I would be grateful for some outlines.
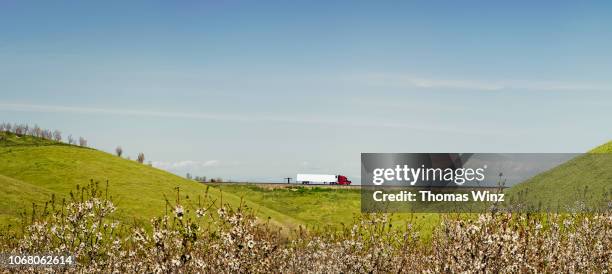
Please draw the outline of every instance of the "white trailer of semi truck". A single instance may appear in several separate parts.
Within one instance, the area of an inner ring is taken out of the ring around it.
[[[314,174],[297,174],[296,180],[297,182],[301,182],[303,184],[331,184],[337,182],[337,177],[336,175]]]

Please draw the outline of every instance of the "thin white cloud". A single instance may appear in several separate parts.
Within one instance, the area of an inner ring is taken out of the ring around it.
[[[305,124],[315,124],[333,126],[366,127],[373,128],[397,128],[408,129],[418,131],[427,131],[483,135],[499,134],[499,132],[493,132],[489,130],[482,130],[472,129],[451,125],[437,125],[426,123],[420,123],[412,121],[408,123],[388,120],[374,121],[362,119],[356,117],[348,119],[340,119],[333,117],[293,117],[289,115],[281,113],[273,116],[253,114],[249,113],[242,114],[187,112],[158,111],[136,110],[109,108],[100,108],[48,105],[13,103],[4,103],[0,102],[0,110],[26,112],[57,113],[92,114],[132,116],[168,118],[200,119],[205,120],[235,121],[250,122],[275,122]]]
[[[53,105],[28,104],[10,103],[0,103],[0,109],[10,111],[33,112],[58,113],[95,114],[105,114],[127,116],[157,117],[164,118],[180,118],[210,120],[233,121],[256,122],[285,122],[308,123],[317,123],[324,124],[333,122],[326,119],[308,118],[293,117],[286,115],[276,115],[272,116],[266,115],[246,114],[213,113],[191,112],[157,111],[141,110],[135,110],[111,108],[80,107]]]
[[[226,114],[198,113],[172,112],[153,111],[141,110],[134,110],[110,108],[75,107],[73,106],[46,105],[7,103],[0,103],[0,109],[12,111],[35,112],[69,113],[88,114],[105,114],[131,116],[157,117],[168,118],[189,118],[196,119],[219,120],[249,121],[258,120],[266,120],[274,118],[272,117],[261,117],[245,116]]]
[[[446,79],[421,77],[408,74],[388,73],[372,73],[370,74],[357,75],[350,78],[368,85],[384,87],[405,88],[436,89],[463,90],[486,91],[517,90],[550,91],[608,91],[612,90],[612,85],[605,85],[563,82],[539,81],[509,80],[491,81],[487,81],[468,79]]]
[[[183,160],[185,161],[170,162],[160,161],[156,161],[152,162],[152,165],[157,168],[170,171],[185,170],[193,170],[203,168],[220,167],[220,161],[216,160],[201,161]]]

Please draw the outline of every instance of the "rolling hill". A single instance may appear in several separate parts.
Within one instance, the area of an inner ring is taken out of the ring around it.
[[[0,206],[0,224],[16,223],[24,209],[31,211],[32,203],[43,205],[53,194],[59,199],[64,198],[78,185],[86,185],[92,180],[99,182],[103,185],[109,180],[109,192],[118,210],[116,217],[125,221],[147,222],[150,218],[162,215],[166,207],[165,198],[173,202],[176,197],[176,187],[180,187],[181,203],[194,209],[199,194],[202,198],[206,192],[212,200],[227,202],[235,206],[242,202],[256,211],[257,216],[281,227],[290,229],[302,225],[310,227],[338,226],[351,223],[354,217],[360,213],[360,197],[358,191],[348,189],[326,190],[317,188],[301,189],[277,189],[273,190],[253,185],[224,184],[211,186],[186,179],[156,168],[90,148],[75,146],[28,136],[19,136],[9,133],[0,133]],[[408,218],[416,218],[428,228],[438,220],[437,214],[399,215],[393,218],[398,223]]]
[[[601,206],[612,198],[612,142],[608,142],[592,150],[548,171],[542,173],[526,181],[512,187],[506,191],[508,198],[519,200],[530,208],[545,207],[555,210],[561,208],[565,211],[575,206],[577,201],[584,202],[588,207]]]
[[[67,197],[77,184],[83,186],[88,184],[91,180],[99,182],[104,186],[109,181],[109,193],[118,209],[116,217],[125,221],[147,222],[150,218],[163,215],[166,205],[166,198],[172,202],[176,200],[176,187],[180,189],[181,203],[191,209],[197,204],[198,196],[204,197],[206,193],[211,200],[222,201],[237,206],[241,202],[239,197],[230,193],[223,193],[219,190],[172,174],[156,168],[93,149],[56,142],[30,136],[21,136],[2,132],[0,138],[0,222],[5,224],[18,222],[20,212],[26,209],[31,211],[32,203],[43,205],[54,193],[59,200]],[[283,227],[293,227],[302,223],[290,217],[252,202],[248,202],[247,205],[256,210],[258,216],[264,219],[271,218],[272,222]]]
[[[314,226],[349,224],[355,215],[360,213],[360,191],[348,189],[294,188],[267,188],[262,186],[229,184],[206,185],[174,175],[168,172],[97,150],[32,137],[0,132],[0,225],[19,222],[19,213],[26,209],[31,212],[32,203],[43,204],[53,195],[61,199],[78,185],[87,185],[91,179],[105,184],[108,179],[110,185],[109,192],[118,209],[115,217],[125,221],[147,222],[150,218],[163,215],[166,205],[165,198],[173,202],[176,197],[176,187],[180,188],[181,203],[188,208],[194,209],[198,199],[206,194],[210,199],[229,203],[236,207],[242,201],[256,211],[257,216],[264,220],[270,218],[272,223],[285,228],[294,228],[299,225]],[[589,179],[590,194],[599,196],[603,190],[612,191],[612,141],[591,151],[593,153],[602,153],[602,157],[579,157],[507,190],[509,196],[527,193],[528,201],[534,204],[542,200],[558,203],[564,203],[574,199],[574,194],[584,190],[584,185],[577,185],[578,178]],[[437,214],[396,214],[394,220],[399,221],[416,218],[423,226],[425,234],[441,217]]]
[[[215,184],[214,187],[221,189],[225,193],[232,193],[236,195],[247,197],[249,201],[265,205],[266,207],[292,217],[308,227],[320,227],[324,225],[334,225],[338,226],[351,224],[355,216],[361,214],[361,194],[360,189],[354,189],[343,187],[304,187],[300,186],[282,187],[276,187],[268,185],[240,184]],[[399,226],[404,225],[406,220],[412,219],[421,228],[427,237],[433,226],[439,223],[440,218],[438,214],[424,213],[395,213],[391,218],[393,225]]]

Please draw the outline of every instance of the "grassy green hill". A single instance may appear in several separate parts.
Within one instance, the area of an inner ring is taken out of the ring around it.
[[[519,199],[531,208],[541,206],[541,207],[550,206],[550,208],[562,207],[575,205],[575,201],[583,201],[589,206],[599,205],[602,201],[609,200],[612,195],[612,141],[593,149],[588,153],[577,157],[565,163],[546,172],[544,172],[530,179],[511,188],[506,191],[510,199]]]
[[[211,188],[207,191],[207,186],[134,161],[127,160],[95,149],[79,147],[28,136],[21,137],[8,133],[0,133],[0,222],[5,223],[18,221],[18,213],[26,209],[31,210],[33,202],[42,205],[54,194],[60,200],[68,196],[77,184],[86,185],[92,180],[100,182],[104,185],[109,181],[109,193],[118,208],[116,217],[125,221],[147,222],[150,218],[162,215],[166,207],[165,196],[172,202],[176,199],[176,187],[180,187],[181,203],[192,208],[197,204],[198,196],[204,197],[205,193],[213,200],[227,202],[235,206],[240,203],[240,197],[229,193],[221,193],[219,189]],[[250,201],[246,204],[255,209],[262,218],[272,217],[273,222],[284,227],[293,227],[302,223],[290,217]]]
[[[215,184],[214,187],[233,194],[245,197],[258,204],[262,204],[271,209],[292,217],[310,227],[325,225],[332,225],[351,224],[354,217],[361,213],[361,196],[359,189],[343,187],[304,187],[300,186],[290,187],[277,187],[270,185],[222,184]],[[390,217],[396,225],[401,225],[405,220],[412,219],[426,232],[430,231],[433,226],[439,222],[439,215],[428,213],[397,213]]]
[[[108,179],[110,185],[109,192],[118,209],[116,217],[125,221],[147,221],[153,217],[162,215],[166,207],[165,196],[172,202],[176,199],[176,187],[180,187],[181,203],[194,206],[197,202],[199,194],[202,198],[207,190],[210,198],[238,205],[241,200],[248,206],[256,210],[258,216],[264,220],[270,218],[273,223],[286,228],[294,228],[300,225],[323,227],[329,225],[349,224],[360,211],[360,199],[358,190],[340,189],[336,190],[306,189],[278,189],[272,190],[258,186],[249,186],[229,184],[217,185],[212,187],[183,178],[158,169],[90,148],[85,148],[28,136],[21,137],[8,133],[0,133],[0,206],[0,223],[17,222],[19,213],[26,209],[31,212],[32,203],[43,205],[54,193],[58,199],[65,198],[76,185],[87,185],[90,180],[99,181],[103,186]],[[426,227],[436,222],[438,216],[429,214],[397,216],[393,219],[420,218]]]
[[[53,192],[48,190],[25,182],[0,175],[0,223],[7,223],[16,219],[26,206],[30,210],[33,202],[38,203],[49,200]]]
[[[266,219],[270,217],[272,223],[287,228],[294,228],[300,225],[317,226],[349,224],[360,211],[360,195],[358,190],[345,188],[333,189],[309,188],[271,188],[263,186],[228,184],[218,184],[211,187],[169,173],[158,169],[90,148],[85,148],[28,136],[21,137],[8,133],[0,133],[0,224],[15,223],[19,221],[19,213],[26,209],[31,212],[32,203],[43,204],[54,194],[61,201],[77,184],[86,185],[92,180],[105,184],[108,179],[110,186],[110,195],[119,209],[115,216],[125,221],[147,222],[150,218],[162,215],[166,207],[165,198],[173,202],[176,198],[176,187],[180,187],[181,203],[194,210],[199,196],[204,197],[205,193],[212,199],[227,202],[236,206],[243,200],[247,206],[255,209],[259,218]],[[513,187],[508,190],[509,196],[523,194],[533,203],[544,200],[562,203],[574,199],[574,195],[584,190],[584,184],[576,183],[588,178],[590,195],[601,195],[602,191],[612,191],[612,157],[604,157],[612,151],[612,141],[590,152],[602,153],[602,157],[580,157]],[[439,221],[439,214],[396,214],[393,218],[398,221],[414,218],[423,226],[425,232]]]
[[[612,141],[609,142],[598,147],[590,151],[590,153],[612,153]]]
[[[359,189],[338,189],[315,187],[274,187],[270,185],[224,184],[215,184],[214,187],[222,190],[226,193],[232,193],[239,196],[248,197],[248,200],[253,201],[259,204],[265,204],[267,207],[291,216],[303,223],[311,225],[338,223],[350,223],[355,214],[360,213],[360,193]]]

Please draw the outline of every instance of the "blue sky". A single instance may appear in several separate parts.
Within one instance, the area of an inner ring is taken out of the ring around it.
[[[0,3],[0,120],[40,125],[87,138],[91,146],[110,152],[119,144],[132,159],[140,150],[159,167],[175,172],[242,180],[277,181],[300,172],[343,174],[358,179],[360,152],[581,152],[610,140],[612,129],[608,126],[612,111],[612,31],[611,4],[606,2],[516,1],[505,3],[486,1],[405,1],[389,2],[307,1],[249,2],[153,1],[46,2],[4,1]]]

